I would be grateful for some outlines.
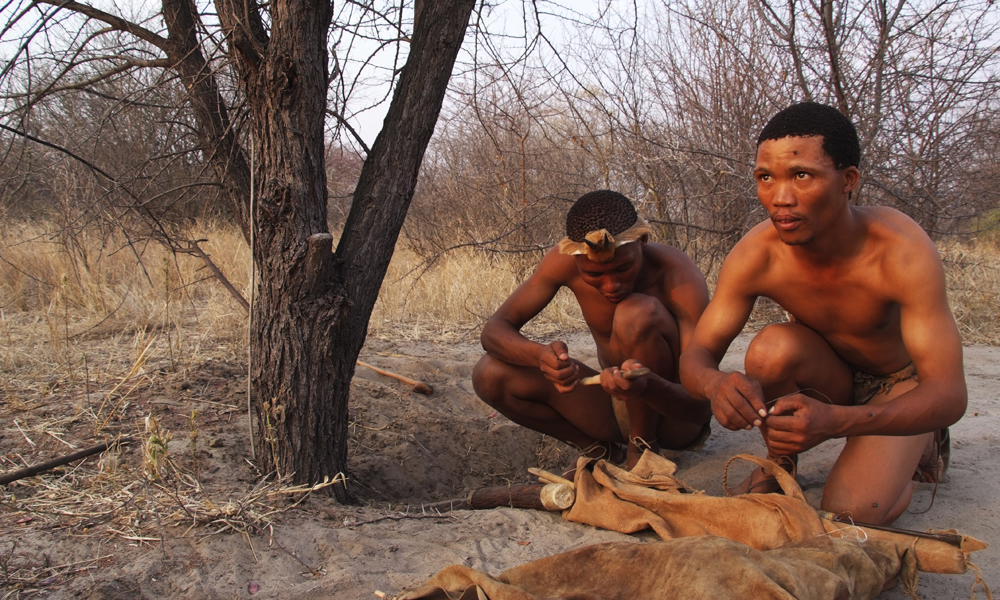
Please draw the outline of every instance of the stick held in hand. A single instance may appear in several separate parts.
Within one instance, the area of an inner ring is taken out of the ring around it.
[[[650,369],[646,367],[640,367],[640,368],[628,370],[623,370],[621,373],[622,377],[628,380],[633,380],[650,373]],[[595,385],[600,383],[600,374],[584,378],[580,382],[584,385]]]

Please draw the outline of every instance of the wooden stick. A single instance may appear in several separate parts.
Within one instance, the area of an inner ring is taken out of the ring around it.
[[[650,373],[650,369],[646,367],[641,367],[636,369],[626,370],[621,372],[622,377],[628,380],[633,380]],[[580,383],[584,385],[594,385],[600,383],[600,374],[581,379]]]
[[[65,456],[50,460],[40,464],[0,476],[0,485],[4,485],[14,481],[29,477],[37,474],[104,451],[109,448],[127,444],[132,442],[134,438],[127,437],[108,443],[104,443]]]
[[[200,248],[199,243],[208,241],[206,238],[187,242],[188,248],[182,248],[179,246],[174,247],[174,251],[198,256],[225,288],[244,310],[248,315],[250,311],[250,306],[247,300],[243,296],[227,278],[204,250]]]
[[[382,375],[390,377],[412,386],[414,392],[429,395],[433,393],[433,389],[428,384],[408,378],[404,376],[384,370],[358,360],[357,359],[356,364],[370,369]]]
[[[560,483],[574,487],[574,482],[563,477],[542,469],[536,468],[528,468],[529,473],[538,477],[541,483]]]

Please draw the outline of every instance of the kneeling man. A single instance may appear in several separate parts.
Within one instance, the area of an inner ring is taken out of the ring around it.
[[[854,125],[833,107],[804,102],[781,111],[766,125],[759,137],[755,171],[758,197],[771,218],[752,229],[733,249],[721,269],[715,294],[681,360],[681,379],[694,396],[709,401],[720,424],[731,430],[760,427],[770,457],[793,471],[797,455],[830,438],[848,439],[828,478],[821,508],[867,524],[888,524],[897,518],[910,503],[914,480],[938,482],[948,464],[948,427],[964,415],[967,401],[960,337],[946,298],[943,267],[933,242],[913,220],[892,208],[852,206],[850,198],[859,181],[860,146]],[[732,340],[740,333],[758,296],[770,297],[789,313],[791,322],[768,325],[755,336],[745,358],[745,374],[719,372],[718,365]],[[758,469],[734,493],[777,491],[775,483]]]
[[[648,241],[650,227],[636,212],[630,201],[620,193],[604,190],[585,194],[572,206],[567,217],[567,237],[545,256],[531,277],[519,287],[488,320],[480,337],[487,353],[474,368],[473,383],[480,398],[517,423],[576,446],[589,457],[623,461],[620,443],[628,441],[627,468],[634,466],[644,448],[684,448],[706,438],[711,411],[705,403],[694,400],[679,383],[676,363],[709,299],[705,280],[693,262],[677,248]],[[530,341],[519,332],[522,326],[544,309],[564,285],[574,293],[597,346],[601,385],[581,385],[581,380],[598,372],[573,358],[563,340],[546,345]],[[652,372],[636,379],[625,379],[623,372],[645,367]]]

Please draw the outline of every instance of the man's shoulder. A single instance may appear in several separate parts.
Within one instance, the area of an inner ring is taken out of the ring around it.
[[[917,222],[907,215],[895,208],[884,206],[855,206],[854,210],[866,220],[868,226],[872,232],[892,236],[900,236],[911,237],[916,234],[920,237],[925,237],[926,233]]]
[[[681,249],[661,242],[648,242],[644,249],[644,270],[652,270],[661,273],[664,278],[675,276],[685,279],[692,277],[704,280],[704,275],[693,260]]]
[[[914,220],[900,211],[889,207],[870,206],[861,208],[860,212],[866,217],[867,243],[867,256],[880,265],[881,278],[890,287],[897,288],[901,291],[913,288],[912,283],[932,275],[936,277],[943,275],[940,255],[936,246],[924,229]]]
[[[648,242],[644,249],[647,256],[658,262],[666,264],[679,263],[693,263],[686,253],[674,246],[660,242]]]
[[[887,257],[895,255],[905,257],[914,258],[925,252],[937,255],[937,250],[929,236],[919,224],[906,214],[894,208],[882,206],[854,207],[858,214],[864,219],[870,250]]]
[[[769,218],[750,229],[736,244],[727,256],[726,262],[738,262],[745,268],[755,265],[762,266],[768,264],[774,251],[784,247]]]
[[[544,255],[542,259],[536,267],[532,275],[534,279],[544,279],[559,285],[565,285],[578,275],[578,271],[576,267],[576,263],[573,256],[562,254],[557,247],[553,247]]]

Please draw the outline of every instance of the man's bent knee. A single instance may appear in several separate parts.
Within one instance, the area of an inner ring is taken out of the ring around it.
[[[503,383],[505,379],[504,373],[508,365],[502,361],[488,354],[484,354],[474,367],[472,373],[472,381],[474,390],[479,397],[488,404],[493,405],[500,399],[503,393]]]
[[[653,334],[666,337],[676,337],[678,333],[678,326],[675,318],[663,305],[660,301],[649,295],[633,293],[628,296],[616,307],[613,324],[613,335],[620,344],[627,345],[641,341]]]
[[[748,348],[745,358],[746,375],[760,382],[782,381],[790,378],[795,371],[795,366],[802,358],[802,347],[801,338],[803,326],[795,323],[776,323],[764,327],[754,338]]]

